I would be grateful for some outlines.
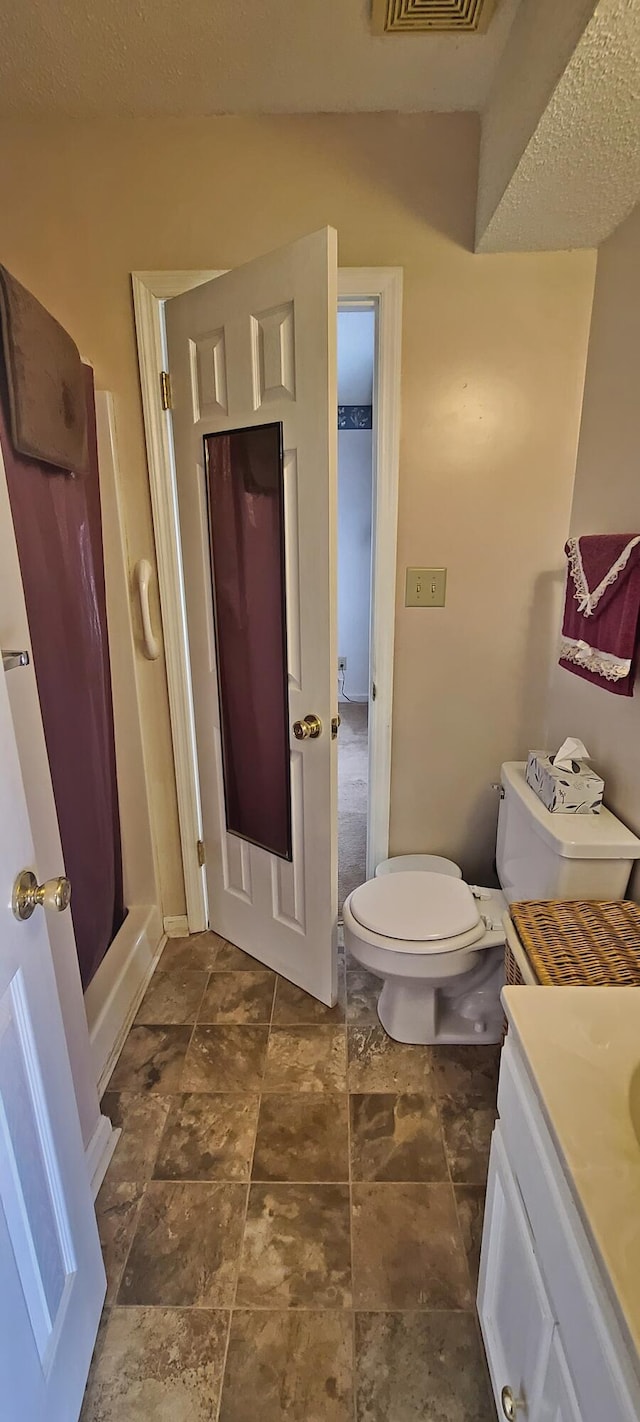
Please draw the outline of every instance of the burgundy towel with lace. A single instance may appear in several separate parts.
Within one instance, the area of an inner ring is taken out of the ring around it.
[[[611,534],[586,536],[570,539],[564,547],[569,563],[560,653],[560,666],[617,695],[633,696],[640,629],[640,535]]]

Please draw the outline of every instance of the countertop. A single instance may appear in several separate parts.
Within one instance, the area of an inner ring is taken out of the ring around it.
[[[640,988],[621,987],[557,987],[551,988],[507,987],[502,994],[511,1029],[520,1046],[578,1206],[630,1338],[640,1357],[640,1146],[634,1133],[629,1106],[630,1083],[635,1069],[640,1063]]]

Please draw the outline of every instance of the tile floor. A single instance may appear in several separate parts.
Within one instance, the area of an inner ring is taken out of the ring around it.
[[[169,942],[116,1066],[102,1108],[123,1131],[97,1205],[109,1287],[81,1422],[329,1422],[489,1422],[496,1417],[489,1395],[474,1306],[489,1138],[495,1116],[497,1048],[422,1048],[395,1044],[384,1033],[375,1016],[376,979],[342,962],[340,1004],[328,1010],[211,933]]]

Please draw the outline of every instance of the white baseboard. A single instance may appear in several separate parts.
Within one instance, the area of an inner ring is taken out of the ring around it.
[[[109,1118],[101,1114],[91,1139],[85,1151],[85,1157],[93,1200],[95,1201],[121,1133],[121,1129],[113,1127]]]
[[[342,705],[350,703],[367,704],[369,700],[369,696],[366,694],[349,694],[349,696],[339,696],[339,704]]]
[[[189,936],[189,927],[187,915],[181,916],[169,916],[164,918],[164,931],[168,938],[186,937]]]
[[[99,1096],[104,1091],[129,1029],[157,963],[166,940],[158,909],[154,906],[138,906],[130,909],[124,922],[87,990],[85,1000],[91,1050]]]

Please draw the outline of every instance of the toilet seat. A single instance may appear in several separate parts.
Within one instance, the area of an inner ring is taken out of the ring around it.
[[[427,955],[454,952],[476,943],[487,931],[470,888],[463,880],[435,873],[409,871],[386,875],[369,880],[350,894],[348,903],[356,935],[390,951]]]
[[[460,879],[462,878],[462,869],[453,861],[443,856],[418,853],[390,857],[380,862],[376,867],[375,876],[380,877],[384,875],[409,871],[414,872],[425,872],[443,874]]]

